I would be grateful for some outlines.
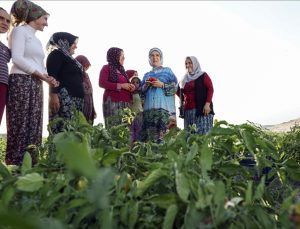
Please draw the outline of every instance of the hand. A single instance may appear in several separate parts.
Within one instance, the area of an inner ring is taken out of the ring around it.
[[[153,86],[159,88],[163,88],[164,87],[164,83],[157,79],[157,80],[150,82],[152,85]]]
[[[208,115],[209,114],[211,110],[210,107],[210,103],[206,102],[205,107],[204,105],[203,111],[204,115]]]
[[[132,84],[128,83],[124,83],[122,84],[121,85],[122,90],[123,89],[131,92],[135,90],[135,86]]]
[[[51,93],[49,99],[49,106],[51,113],[57,113],[59,110],[60,106],[60,102],[57,94],[53,93]]]
[[[50,85],[48,86],[54,87],[58,87],[60,83],[58,82],[60,81],[55,81],[57,80],[53,77],[45,74],[44,77],[45,77],[45,81]]]

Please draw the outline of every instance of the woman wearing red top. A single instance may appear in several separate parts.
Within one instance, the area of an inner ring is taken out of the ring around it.
[[[108,64],[103,66],[100,73],[99,82],[99,86],[105,89],[103,97],[103,114],[105,123],[105,127],[108,128],[118,125],[122,123],[121,116],[119,115],[121,110],[125,108],[129,107],[132,100],[132,96],[131,92],[135,89],[134,85],[129,83],[128,77],[123,66],[124,62],[124,53],[122,49],[113,47],[108,50],[107,54],[107,58]]]
[[[195,124],[197,128],[197,133],[202,134],[206,134],[213,126],[213,119],[214,115],[212,99],[214,90],[212,82],[210,78],[207,73],[202,71],[199,63],[196,57],[190,56],[186,57],[185,64],[187,71],[183,79],[179,84],[179,88],[177,94],[183,99],[184,113],[184,128],[186,129],[190,128],[191,125]],[[182,93],[182,96],[179,95]]]

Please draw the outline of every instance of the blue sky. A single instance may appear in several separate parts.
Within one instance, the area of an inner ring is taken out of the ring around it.
[[[146,72],[150,70],[147,57],[149,49],[155,46],[161,48],[164,54],[164,66],[170,67],[180,81],[185,72],[184,61],[186,56],[192,55],[197,57],[203,70],[209,74],[215,87],[215,93],[213,98],[216,114],[215,118],[237,124],[249,121],[261,124],[276,124],[300,117],[300,105],[297,100],[300,96],[299,83],[300,27],[300,2],[296,1],[167,1],[148,1],[144,2],[134,1],[40,1],[34,1],[50,12],[49,25],[44,32],[38,32],[37,35],[45,46],[49,38],[54,32],[63,31],[70,32],[80,37],[75,55],[83,54],[87,56],[92,64],[89,74],[94,87],[94,97],[96,109],[98,116],[96,122],[103,122],[102,113],[102,96],[103,90],[98,87],[98,79],[100,70],[106,62],[106,51],[113,46],[123,48],[125,53],[125,68],[138,70],[140,78]],[[45,87],[45,112],[44,123],[47,124],[47,87]],[[1,1],[1,6],[8,10],[14,1]],[[0,133],[5,132],[5,122],[0,128]],[[182,127],[182,120],[179,120],[179,126]],[[5,38],[2,34],[1,41]]]

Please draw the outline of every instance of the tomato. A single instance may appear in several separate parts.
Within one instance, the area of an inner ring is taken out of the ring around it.
[[[153,81],[157,81],[157,78],[153,77],[149,77],[148,80],[148,81],[153,82]]]

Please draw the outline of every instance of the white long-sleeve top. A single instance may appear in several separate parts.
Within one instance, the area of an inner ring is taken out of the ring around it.
[[[12,59],[13,64],[10,73],[13,74],[26,74],[30,75],[36,70],[42,73],[46,73],[44,62],[45,55],[43,49],[41,41],[35,36],[36,30],[29,25],[21,25],[23,26],[18,26],[13,29],[9,37],[8,42],[9,48],[11,49]]]

